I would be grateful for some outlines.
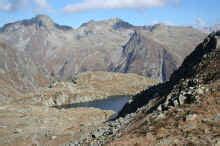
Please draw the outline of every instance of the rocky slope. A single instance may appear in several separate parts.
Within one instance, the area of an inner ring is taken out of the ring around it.
[[[14,97],[18,97],[23,95],[23,93],[32,91],[38,88],[39,87],[43,87],[49,83],[49,79],[46,75],[45,77],[44,69],[34,63],[33,62],[30,57],[27,56],[21,53],[16,51],[17,50],[13,48],[8,45],[7,45],[0,41],[0,103],[8,102],[14,98]]]
[[[31,19],[20,21],[8,24],[4,26],[0,29],[0,39],[4,41],[5,44],[9,44],[19,52],[30,57],[35,64],[39,65],[46,71],[45,74],[50,75],[59,79],[70,79],[74,76],[82,72],[89,71],[114,71],[136,73],[150,77],[154,79],[167,80],[172,72],[180,65],[184,57],[192,51],[191,48],[201,40],[205,36],[201,32],[189,27],[175,27],[163,25],[157,25],[149,27],[142,27],[134,26],[117,18],[103,21],[90,21],[82,25],[76,29],[66,26],[59,25],[52,21],[52,19],[44,15],[39,15]]]
[[[22,82],[12,82],[16,86],[12,86],[8,83],[2,84],[2,93],[11,93],[13,98],[7,99],[7,102],[2,99],[0,101],[0,145],[3,146],[14,145],[18,146],[41,145],[57,145],[57,146],[73,139],[80,139],[82,135],[89,133],[96,127],[110,118],[114,113],[113,111],[109,111],[86,107],[88,108],[70,108],[64,109],[63,106],[79,102],[98,100],[116,95],[132,95],[156,83],[154,81],[135,74],[129,74],[101,72],[87,72],[78,75],[72,82],[52,82],[49,87],[40,87],[34,92],[30,92],[26,93],[22,92],[17,93],[17,87],[22,87],[17,84]],[[30,74],[32,78],[36,74]],[[18,75],[19,79],[24,79],[19,76]],[[28,63],[21,65],[29,65]],[[29,83],[26,80],[25,83]]]
[[[201,145],[219,145],[220,141],[219,132],[220,132],[219,125],[220,121],[219,117],[220,109],[219,103],[220,103],[220,45],[220,31],[211,33],[203,42],[202,41],[190,55],[186,57],[183,63],[178,70],[173,73],[169,81],[155,86],[134,96],[132,101],[128,102],[123,109],[116,120],[108,122],[90,134],[90,135],[80,142],[75,142],[75,144],[83,143],[84,145],[91,144],[120,145],[175,145],[173,144],[182,145],[188,144]]]
[[[129,96],[134,95],[139,92],[151,86],[155,85],[158,82],[135,74],[130,74],[132,73],[127,74],[107,72],[103,72],[99,71],[100,72],[88,72],[82,73],[75,77],[72,82],[56,82],[52,83],[49,87],[39,88],[36,92],[27,94],[23,97],[21,96],[15,100],[16,103],[29,104],[34,104],[52,106],[60,106],[67,105],[75,103],[86,102],[103,99],[114,96]]]
[[[175,60],[173,55],[166,50],[164,46],[158,43],[154,40],[147,35],[149,35],[147,31],[145,30],[137,30],[133,35],[128,42],[124,47],[122,52],[123,52],[119,62],[114,69],[114,71],[127,73],[128,72],[133,72],[144,75],[145,76],[162,81],[168,80],[171,74],[177,67],[178,66],[176,60]]]
[[[184,58],[192,52],[192,48],[196,45],[206,36],[197,30],[190,27],[185,27],[169,26],[162,24],[157,24],[153,26],[143,27],[136,27],[133,35],[127,43],[123,48],[123,52],[120,59],[119,64],[115,65],[115,70],[123,72],[133,72],[141,74],[151,78],[158,79],[162,81],[167,81],[173,71],[177,69],[182,62]]]

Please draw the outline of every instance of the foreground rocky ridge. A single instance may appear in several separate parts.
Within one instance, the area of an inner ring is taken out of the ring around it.
[[[160,144],[164,145],[181,144],[196,144],[200,145],[207,144],[207,145],[220,144],[220,139],[219,135],[220,129],[219,120],[220,106],[219,107],[220,99],[220,52],[219,38],[220,34],[219,31],[210,34],[184,61],[180,68],[172,74],[170,81],[153,87],[134,96],[132,101],[128,102],[123,109],[116,120],[108,122],[98,129],[91,133],[84,140],[70,144],[80,144],[89,145],[93,144],[118,145],[153,145]]]

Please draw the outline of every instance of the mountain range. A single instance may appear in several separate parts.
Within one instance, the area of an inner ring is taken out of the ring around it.
[[[49,17],[45,15],[38,15],[31,19],[23,20],[7,24],[0,28],[0,40],[10,48],[14,48],[14,52],[26,56],[37,66],[44,70],[45,77],[52,77],[56,79],[66,80],[71,79],[76,75],[82,72],[91,71],[106,71],[128,73],[134,73],[162,81],[168,80],[171,74],[182,62],[184,57],[189,54],[197,43],[204,38],[205,34],[191,27],[168,26],[163,24],[159,24],[151,26],[134,26],[118,18],[100,21],[90,21],[81,25],[78,29],[74,29],[68,26],[64,26],[57,24]],[[30,72],[35,68],[29,67]],[[0,62],[4,65],[4,59]]]
[[[220,31],[215,31],[207,36],[206,31],[196,29],[192,27],[178,26],[173,26],[162,24],[157,24],[150,26],[135,26],[117,18],[99,21],[90,21],[83,24],[78,28],[74,28],[57,24],[49,17],[45,15],[37,15],[36,17],[7,24],[0,28],[0,145],[111,145],[180,145],[188,145],[192,144],[199,145],[219,145],[219,96],[219,80],[220,50],[219,41]],[[121,107],[115,112],[103,108],[97,109],[92,106],[80,107],[91,103],[95,104],[101,101],[105,107],[114,104]],[[75,103],[79,106],[74,107]]]
[[[74,28],[57,24],[49,16],[43,15],[37,15],[36,17],[7,24],[0,28],[0,82],[2,83],[0,89],[0,97],[3,101],[20,97],[24,94],[31,92],[38,92],[39,87],[48,87],[55,82],[64,81],[73,81],[80,73],[92,71],[116,72],[123,73],[133,73],[147,77],[160,82],[167,81],[172,73],[177,69],[182,62],[185,56],[191,53],[193,47],[197,44],[204,38],[206,34],[198,30],[191,27],[170,26],[162,24],[158,24],[151,26],[135,26],[118,18],[108,19],[110,20],[94,21],[92,20],[83,24],[78,28]]]

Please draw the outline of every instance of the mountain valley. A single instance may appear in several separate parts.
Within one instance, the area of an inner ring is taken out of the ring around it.
[[[189,26],[175,26],[162,24],[157,24],[149,26],[135,26],[118,18],[98,21],[91,20],[77,28],[57,24],[48,15],[38,15],[32,18],[9,23],[0,28],[0,138],[0,145],[5,146],[14,145],[18,146],[33,145],[110,145],[143,145],[170,144],[219,144],[219,90],[219,31],[208,34],[202,31]],[[106,101],[114,102],[114,98],[120,98],[125,96],[127,101],[120,106],[119,111],[103,109],[86,105],[101,102],[108,104]],[[204,110],[206,106],[211,108]],[[195,125],[196,121],[201,124]],[[203,140],[199,140],[202,136]]]

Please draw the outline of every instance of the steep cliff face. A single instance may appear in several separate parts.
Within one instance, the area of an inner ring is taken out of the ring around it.
[[[176,61],[174,60],[172,55],[167,51],[165,47],[155,41],[147,36],[147,32],[143,30],[142,31],[138,30],[137,29],[128,42],[123,48],[122,55],[119,62],[114,69],[114,71],[123,72],[125,73],[130,72],[134,72],[154,79],[158,79],[162,81],[168,80],[172,72],[176,69],[177,65]]]
[[[178,65],[178,67],[181,65],[185,57],[191,53],[196,45],[200,43],[207,35],[208,34],[202,33],[198,30],[191,27],[171,26],[166,25],[162,24],[157,24],[149,27],[148,28],[149,31],[148,36],[152,38],[157,42],[163,45],[172,55],[176,61]]]
[[[90,21],[82,25],[76,29],[66,26],[62,26],[55,23],[49,16],[40,15],[30,19],[11,23],[6,25],[0,29],[0,37],[4,42],[5,44],[9,44],[18,51],[30,57],[35,64],[39,64],[45,70],[47,75],[53,75],[59,79],[69,79],[81,72],[90,71],[109,71],[130,72],[135,73],[156,79],[167,80],[172,72],[181,64],[184,56],[192,51],[191,49],[194,43],[196,43],[205,36],[204,34],[196,30],[184,27],[178,27],[166,26],[160,27],[156,26],[148,27],[142,27],[134,26],[118,18],[101,21]],[[181,41],[181,39],[186,39],[186,41]],[[172,41],[174,37],[176,41]],[[170,44],[175,43],[175,45]]]

